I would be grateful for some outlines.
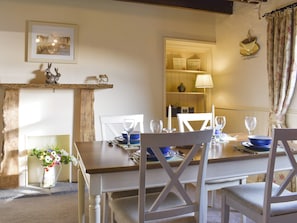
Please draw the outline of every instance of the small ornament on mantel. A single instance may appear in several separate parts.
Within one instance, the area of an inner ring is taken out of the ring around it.
[[[56,74],[54,74],[50,71],[52,64],[53,63],[48,63],[48,66],[46,70],[45,69],[46,83],[49,84],[58,84],[58,81],[61,76],[62,75],[58,72],[58,68],[54,68]]]
[[[97,76],[90,76],[86,77],[85,82],[87,84],[107,84],[109,80],[108,75],[104,74],[100,74]]]
[[[186,89],[184,85],[182,84],[184,83],[180,83],[180,84],[177,88],[179,92],[185,92]]]

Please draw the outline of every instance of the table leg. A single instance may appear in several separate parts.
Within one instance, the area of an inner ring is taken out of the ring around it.
[[[110,213],[108,201],[108,195],[107,193],[103,193],[101,197],[101,207],[102,219],[102,223],[107,223],[111,221],[109,221],[110,215]]]
[[[89,195],[89,223],[100,223],[101,218],[100,213],[100,195]]]
[[[82,174],[80,168],[78,168],[78,222],[81,223],[85,223],[85,182]]]

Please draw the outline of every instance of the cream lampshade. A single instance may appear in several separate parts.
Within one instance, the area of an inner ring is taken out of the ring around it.
[[[206,96],[206,88],[213,88],[213,83],[212,79],[211,74],[199,74],[196,76],[195,87],[198,88],[203,88],[204,90],[204,105],[205,113],[207,109]]]
[[[198,74],[196,77],[195,87],[198,88],[213,88],[213,83],[212,79],[211,74]]]

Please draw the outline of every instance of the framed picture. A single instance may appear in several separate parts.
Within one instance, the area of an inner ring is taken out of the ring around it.
[[[52,23],[48,22],[28,21],[27,34],[27,56],[26,61],[30,62],[65,63],[76,63],[77,57],[78,28],[77,25],[72,24]]]

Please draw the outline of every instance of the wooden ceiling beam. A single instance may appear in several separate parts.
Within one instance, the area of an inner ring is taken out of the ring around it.
[[[233,3],[232,1],[224,0],[116,0],[119,1],[131,2],[140,3],[146,3],[150,4],[166,6],[179,7],[202,10],[227,14],[232,14],[233,12]]]

